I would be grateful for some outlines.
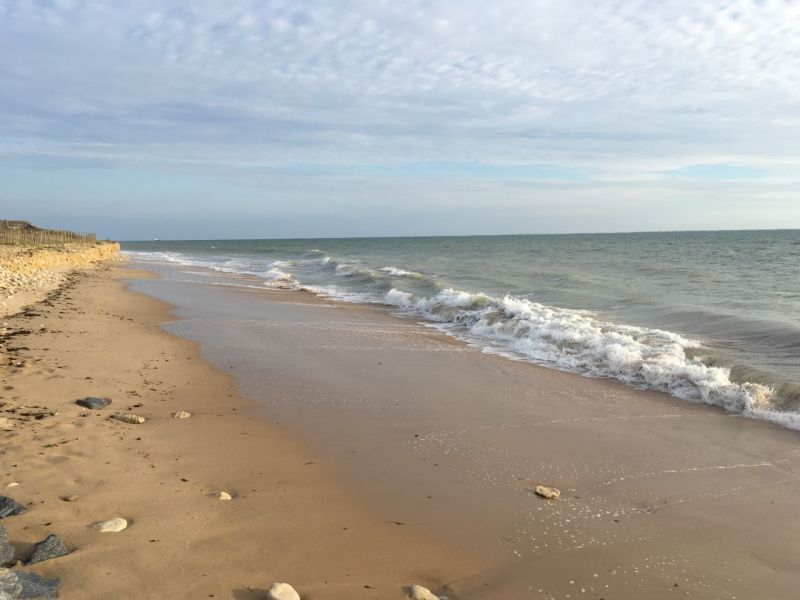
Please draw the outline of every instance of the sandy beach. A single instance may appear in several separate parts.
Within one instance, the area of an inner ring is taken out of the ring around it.
[[[607,380],[590,379],[492,355],[382,309],[338,304],[303,292],[245,288],[246,279],[192,271],[149,273],[125,264],[71,273],[66,285],[22,313],[5,319],[2,415],[14,423],[3,435],[2,492],[30,509],[2,520],[20,559],[49,534],[58,534],[71,554],[19,569],[61,580],[61,598],[264,598],[273,581],[289,581],[304,598],[404,598],[411,584],[422,584],[451,599],[538,598],[795,598],[798,529],[794,515],[800,468],[795,432]],[[130,524],[119,533],[100,533],[91,525],[119,516]],[[74,404],[85,396],[109,397],[112,405],[91,412]],[[535,495],[537,483],[559,487],[562,497],[549,501]],[[130,424],[110,418],[117,413],[141,415],[145,423]],[[178,410],[192,413],[187,420],[172,417]]]
[[[143,275],[116,266],[70,274],[68,284],[26,312],[5,319],[2,415],[14,422],[13,430],[2,432],[2,493],[29,507],[26,513],[2,520],[20,557],[26,557],[34,543],[55,532],[71,553],[24,569],[61,580],[60,598],[263,598],[273,581],[290,581],[305,598],[403,598],[403,587],[418,583],[435,588],[479,565],[470,553],[441,544],[420,528],[387,523],[368,510],[354,492],[332,476],[325,459],[275,425],[254,414],[254,403],[238,394],[233,379],[202,362],[196,345],[160,331],[160,323],[173,319],[167,304],[125,290],[124,279]],[[116,517],[127,519],[130,527],[118,533],[100,533],[89,526]],[[74,400],[88,396],[110,397],[112,405],[92,412],[76,405]],[[133,413],[148,419],[141,425],[128,424],[109,418],[115,413]],[[39,419],[22,416],[21,406],[33,406],[46,415]],[[192,413],[189,419],[172,418],[181,409]],[[234,500],[220,501],[217,492],[228,491]]]

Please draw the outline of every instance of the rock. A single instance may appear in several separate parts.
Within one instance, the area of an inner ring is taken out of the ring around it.
[[[534,490],[536,494],[544,498],[551,499],[558,499],[560,496],[560,490],[554,487],[547,486],[541,485],[536,485],[535,490]]]
[[[0,524],[0,567],[13,564],[15,555],[15,550],[8,537],[7,532],[4,527]]]
[[[113,417],[122,422],[133,424],[142,424],[147,420],[143,417],[138,415],[132,414],[118,414]]]
[[[216,497],[220,500],[232,500],[233,498],[231,494],[225,491],[219,491]]]
[[[6,487],[16,487],[20,485],[18,482],[11,482],[6,485]]]
[[[0,496],[0,519],[11,516],[19,515],[27,510],[25,507],[8,497],[4,496]]]
[[[128,524],[126,519],[117,517],[112,519],[95,523],[93,527],[100,532],[119,532],[127,528]]]
[[[71,495],[61,496],[59,499],[65,502],[73,502],[77,500],[78,496],[73,494]]]
[[[190,412],[181,410],[173,414],[173,418],[180,419],[187,419],[191,417],[192,415]]]
[[[76,400],[76,404],[88,409],[95,410],[99,410],[111,404],[111,400],[107,398],[102,397],[87,397],[80,399]]]
[[[22,595],[23,588],[17,573],[4,568],[0,568],[0,600],[17,600]]]
[[[299,595],[292,586],[286,583],[273,583],[268,592],[267,598],[271,600],[301,600]]]
[[[46,579],[32,572],[24,572],[20,571],[16,573],[23,590],[18,598],[23,599],[27,599],[52,600],[58,597],[58,588],[61,582],[57,579]]]
[[[422,586],[418,585],[412,585],[409,591],[409,597],[413,600],[442,600],[442,598],[438,597],[434,594],[428,589]]]
[[[10,419],[6,417],[0,417],[0,430],[5,431],[12,431],[15,427],[14,422]]]
[[[57,535],[51,534],[44,540],[35,544],[32,554],[28,558],[25,562],[26,565],[30,565],[69,554],[69,551],[62,541]]]

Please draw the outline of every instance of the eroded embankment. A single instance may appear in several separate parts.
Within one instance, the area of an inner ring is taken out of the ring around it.
[[[6,313],[10,311],[15,303],[9,301],[16,295],[22,293],[33,297],[59,286],[65,279],[65,273],[74,268],[87,267],[104,260],[119,260],[121,256],[119,244],[114,242],[105,242],[91,245],[79,244],[68,244],[53,246],[32,247],[28,246],[0,246],[0,312]]]

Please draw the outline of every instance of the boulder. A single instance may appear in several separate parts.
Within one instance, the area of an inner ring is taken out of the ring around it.
[[[267,598],[271,600],[301,600],[299,595],[292,586],[286,583],[273,583],[268,592]]]
[[[544,498],[549,499],[558,499],[560,496],[560,490],[554,487],[547,486],[541,485],[536,485],[534,490],[537,495]]]
[[[58,597],[58,588],[61,582],[57,579],[46,579],[32,572],[24,572],[20,571],[15,573],[23,589],[19,597],[21,600],[26,599],[52,600]]]
[[[10,498],[5,496],[0,496],[0,519],[21,514],[27,510],[26,508],[17,502]]]
[[[103,397],[87,397],[80,399],[76,400],[76,404],[88,409],[93,410],[99,410],[111,404],[111,400],[107,398]]]
[[[145,417],[133,414],[118,414],[113,417],[122,422],[132,424],[141,424],[146,421]]]
[[[25,562],[26,565],[30,565],[47,560],[66,555],[70,552],[61,539],[57,535],[51,534],[44,540],[35,544],[33,551]]]
[[[0,567],[13,564],[15,555],[15,550],[8,537],[7,530],[0,524]]]
[[[100,532],[119,532],[127,528],[128,524],[126,519],[117,517],[112,519],[95,523],[93,527]]]

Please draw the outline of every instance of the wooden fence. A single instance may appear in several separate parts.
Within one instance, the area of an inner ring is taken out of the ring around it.
[[[97,241],[95,233],[80,234],[64,230],[40,230],[12,229],[0,229],[0,244],[13,245],[35,246],[40,245],[52,245],[69,243],[88,244],[93,244]]]

